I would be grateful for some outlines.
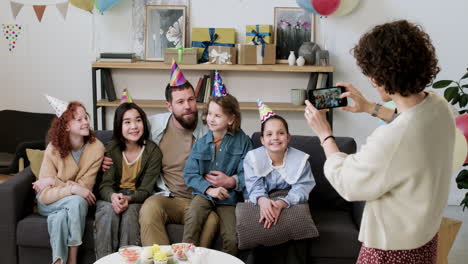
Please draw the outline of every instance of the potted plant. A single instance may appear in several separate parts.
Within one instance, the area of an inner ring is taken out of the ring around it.
[[[468,104],[468,93],[466,93],[464,89],[468,89],[468,67],[466,72],[458,81],[452,80],[441,80],[434,83],[432,87],[436,89],[440,89],[445,88],[444,95],[447,101],[453,105],[458,104],[460,109],[459,113],[460,115],[468,113],[468,108],[466,107]],[[468,189],[468,170],[464,168],[468,163],[465,163],[462,170],[459,173],[456,178],[457,186],[460,189]],[[464,206],[463,207],[463,212],[468,206],[468,191],[465,196],[460,205]]]

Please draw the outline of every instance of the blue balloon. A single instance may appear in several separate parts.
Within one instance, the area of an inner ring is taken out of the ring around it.
[[[318,14],[317,10],[316,12],[312,5],[311,0],[296,0],[296,1],[299,6],[300,7],[306,11],[310,13],[317,14]]]
[[[102,13],[106,11],[121,1],[122,0],[96,0],[95,5],[98,10]]]

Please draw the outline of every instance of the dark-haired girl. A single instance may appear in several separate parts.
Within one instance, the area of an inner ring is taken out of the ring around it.
[[[129,245],[140,245],[139,211],[143,202],[152,192],[157,179],[160,175],[162,154],[158,146],[149,139],[149,129],[146,115],[140,107],[133,103],[123,103],[115,110],[113,139],[108,143],[106,155],[114,161],[109,170],[104,173],[99,189],[101,200],[97,201],[95,225],[95,248],[97,259],[117,251],[120,246]]]

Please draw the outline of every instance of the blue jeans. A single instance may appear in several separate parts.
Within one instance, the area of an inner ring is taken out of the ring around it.
[[[85,220],[88,209],[88,204],[81,196],[73,195],[61,199],[53,203],[46,205],[42,204],[38,198],[38,207],[40,215],[47,216],[48,231],[50,238],[50,242],[52,250],[53,263],[59,259],[61,259],[62,263],[66,263],[68,258],[68,246],[78,246],[82,244],[82,238],[85,226]]]

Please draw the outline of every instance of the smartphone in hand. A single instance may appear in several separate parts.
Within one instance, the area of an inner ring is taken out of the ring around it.
[[[308,100],[313,104],[315,108],[320,109],[333,108],[347,106],[348,102],[346,97],[341,99],[340,97],[342,93],[346,92],[345,87],[337,86],[339,87],[332,87],[319,89],[309,90],[308,93]]]

